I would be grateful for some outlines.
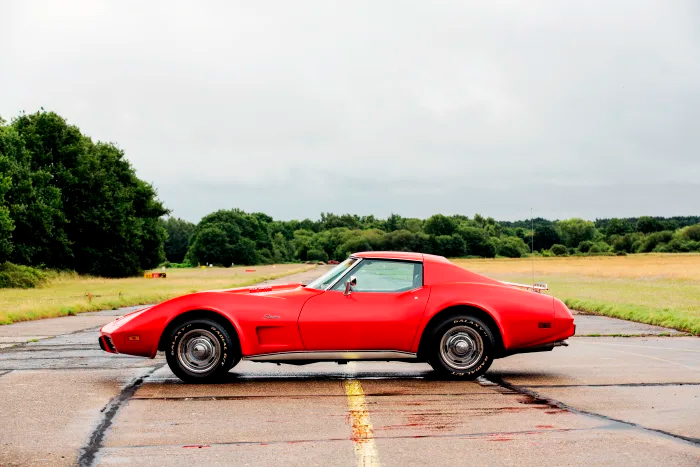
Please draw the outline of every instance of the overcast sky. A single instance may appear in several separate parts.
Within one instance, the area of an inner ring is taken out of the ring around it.
[[[255,1],[53,1],[0,1],[0,115],[9,120],[21,111],[54,110],[94,139],[118,143],[142,178],[152,183],[173,215],[195,221],[215,209],[237,207],[283,219],[317,217],[324,212],[426,217],[437,212],[488,215],[505,220],[529,217],[529,211],[547,218],[700,214],[700,8],[697,1],[417,1]]]

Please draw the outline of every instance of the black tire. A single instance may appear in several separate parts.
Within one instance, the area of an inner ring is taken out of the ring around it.
[[[185,382],[194,383],[207,383],[217,381],[229,371],[240,359],[240,352],[237,339],[231,337],[225,327],[217,322],[210,319],[203,318],[189,320],[179,324],[172,329],[168,338],[168,344],[165,352],[167,362],[172,372],[179,378]]]
[[[488,370],[494,359],[494,344],[495,340],[491,329],[482,321],[472,316],[466,315],[458,315],[447,318],[435,326],[428,337],[428,348],[426,354],[430,364],[439,376],[454,379],[472,380],[482,375]]]

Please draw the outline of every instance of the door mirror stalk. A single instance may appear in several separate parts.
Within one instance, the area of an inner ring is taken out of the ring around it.
[[[351,276],[349,280],[345,282],[345,288],[344,295],[348,296],[349,295],[353,292],[353,287],[357,285],[357,279],[355,276]]]

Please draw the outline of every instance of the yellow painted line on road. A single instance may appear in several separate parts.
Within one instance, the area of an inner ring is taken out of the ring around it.
[[[373,429],[366,403],[363,389],[359,380],[351,379],[345,381],[345,387],[347,398],[347,403],[352,429],[352,437],[358,467],[378,467],[380,464],[374,440]]]

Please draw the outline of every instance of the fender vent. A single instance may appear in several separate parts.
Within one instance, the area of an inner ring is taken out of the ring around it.
[[[551,322],[541,322],[539,323],[538,324],[538,328],[551,328]]]

